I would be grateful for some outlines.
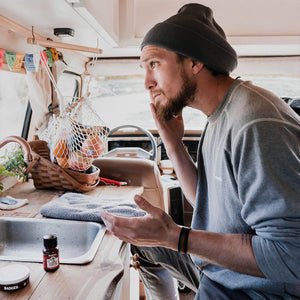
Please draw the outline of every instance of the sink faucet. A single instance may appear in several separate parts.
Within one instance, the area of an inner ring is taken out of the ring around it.
[[[19,144],[21,146],[24,153],[24,159],[26,163],[32,162],[33,158],[31,153],[31,149],[29,145],[26,140],[21,137],[17,136],[9,136],[4,138],[0,141],[0,149],[5,145],[11,142],[15,142]]]

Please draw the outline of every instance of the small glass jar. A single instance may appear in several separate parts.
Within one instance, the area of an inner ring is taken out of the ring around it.
[[[45,271],[49,272],[53,272],[57,270],[58,269],[60,264],[59,261],[59,251],[57,247],[57,236],[54,234],[48,234],[43,237],[44,244],[43,255],[43,264]]]

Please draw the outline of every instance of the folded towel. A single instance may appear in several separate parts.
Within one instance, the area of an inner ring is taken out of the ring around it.
[[[58,198],[53,200],[46,204],[41,207],[40,212],[43,216],[48,217],[63,219],[79,220],[84,221],[92,221],[96,222],[103,223],[102,219],[99,214],[100,210],[105,210],[108,212],[118,216],[129,217],[133,217],[144,216],[146,212],[138,208],[133,199],[123,198],[122,197],[113,199],[111,198],[99,198],[77,193],[67,193]]]
[[[10,196],[8,196],[0,198],[0,209],[5,210],[10,210],[18,208],[23,206],[29,203],[28,200],[29,199],[20,199],[14,198]]]

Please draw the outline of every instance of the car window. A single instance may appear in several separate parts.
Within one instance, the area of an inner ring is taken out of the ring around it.
[[[108,127],[112,128],[120,125],[131,124],[139,126],[148,129],[155,129],[156,127],[150,109],[150,101],[149,92],[145,90],[143,77],[127,76],[126,78],[112,77],[107,78],[103,77],[92,78],[90,82],[90,99],[93,106],[98,114],[103,120]],[[185,108],[183,114],[186,129],[203,129],[206,122],[206,116],[200,112],[189,108]]]
[[[58,88],[64,98],[64,103],[66,104],[72,102],[73,98],[77,96],[78,96],[78,92],[80,87],[80,76],[69,72],[64,72],[59,78],[57,85]]]
[[[150,102],[148,93],[144,88],[143,77],[139,78],[128,78],[124,79],[99,77],[100,78],[93,78],[90,82],[91,101],[96,111],[108,127],[112,128],[119,125],[132,124],[140,126],[149,129],[155,129],[156,127],[151,114],[149,104]],[[300,77],[294,76],[276,76],[267,74],[259,75],[239,74],[242,80],[251,80],[254,84],[267,89],[271,91],[279,97],[300,97]],[[204,128],[206,121],[206,116],[199,111],[186,107],[183,112],[183,116],[185,123],[185,129],[200,130]]]
[[[247,80],[251,80],[254,84],[269,90],[275,94],[280,97],[287,97],[292,98],[299,97],[300,95],[300,77],[294,76],[287,76],[265,75],[246,75],[241,79]]]

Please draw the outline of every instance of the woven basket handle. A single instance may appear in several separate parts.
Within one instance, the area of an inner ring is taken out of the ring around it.
[[[0,148],[11,142],[13,142],[17,143],[21,146],[24,153],[24,159],[26,163],[30,163],[32,160],[32,151],[30,146],[27,141],[23,138],[18,136],[7,136],[0,141]]]
[[[31,170],[36,164],[39,160],[40,158],[40,157],[37,153],[36,155],[33,155],[33,159],[28,165],[26,169],[26,173],[28,174]]]
[[[90,186],[84,185],[83,185],[78,182],[71,176],[64,171],[63,168],[60,168],[59,173],[64,177],[72,184],[74,188],[83,191],[89,191],[91,190],[99,184],[100,180],[100,178],[98,178],[95,184]]]

